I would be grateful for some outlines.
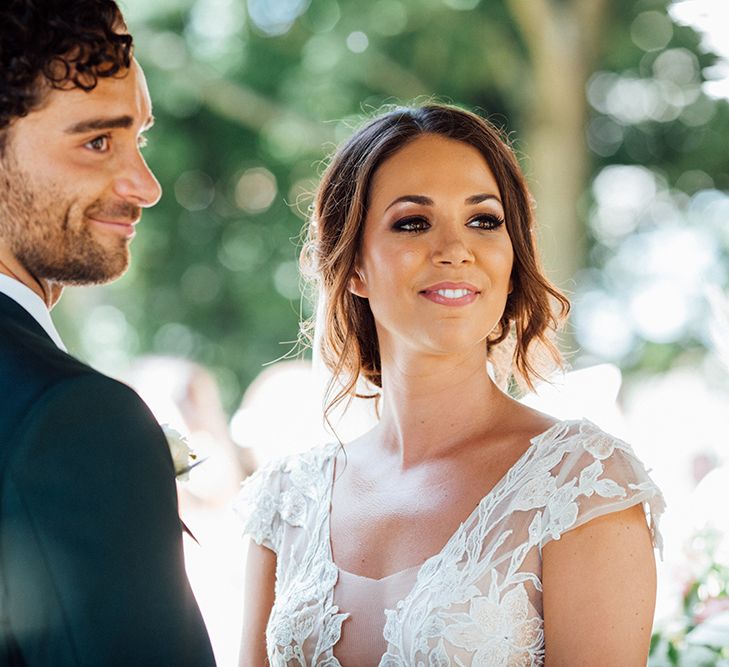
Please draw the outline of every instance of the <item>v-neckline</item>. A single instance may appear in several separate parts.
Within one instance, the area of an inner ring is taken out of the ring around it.
[[[421,564],[407,567],[379,578],[373,578],[360,575],[341,569],[334,560],[331,533],[331,522],[334,479],[338,446],[333,446],[328,461],[329,468],[325,472],[328,485],[325,495],[326,501],[325,505],[326,511],[324,533],[324,538],[326,542],[326,556],[328,563],[336,569],[337,573],[342,572],[372,582],[380,582],[411,570],[417,569],[413,586],[408,594],[408,597],[417,583],[418,576],[425,565],[442,555],[465,527],[472,523],[473,518],[492,495],[505,483],[511,472],[523,463],[531,454],[538,444],[559,427],[572,423],[578,423],[583,420],[560,420],[541,433],[529,439],[530,444],[521,455],[504,473],[485,495],[480,499],[472,510],[464,520],[460,522],[438,552],[430,556]]]

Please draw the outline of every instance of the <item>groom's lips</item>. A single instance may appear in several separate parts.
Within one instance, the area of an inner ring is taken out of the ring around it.
[[[136,233],[135,226],[139,220],[132,221],[126,220],[122,221],[97,219],[89,216],[89,220],[101,228],[114,233],[119,234],[127,238],[131,238],[135,236]]]

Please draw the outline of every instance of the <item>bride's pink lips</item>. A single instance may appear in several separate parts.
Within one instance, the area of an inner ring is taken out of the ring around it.
[[[431,301],[438,304],[452,307],[465,306],[474,302],[480,294],[480,291],[473,285],[466,283],[443,282],[428,287],[419,292],[422,296]],[[438,293],[445,290],[467,290],[466,295],[455,298]]]
[[[104,229],[121,235],[127,238],[131,238],[135,236],[136,232],[135,228],[136,222],[124,221],[103,220],[89,217],[89,220]]]

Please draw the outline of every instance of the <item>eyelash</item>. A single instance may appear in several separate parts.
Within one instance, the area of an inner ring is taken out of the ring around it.
[[[419,216],[409,216],[399,220],[393,225],[393,229],[398,232],[413,233],[422,232],[430,226],[426,218]],[[469,222],[469,227],[473,221],[484,220],[488,222],[488,226],[477,226],[474,227],[486,231],[493,231],[502,225],[506,221],[502,218],[494,214],[482,214],[473,217]],[[415,228],[406,228],[415,223],[425,223],[419,225]]]
[[[108,151],[108,143],[110,142],[111,138],[109,134],[104,134],[93,138],[90,141],[86,142],[85,147],[87,147],[94,152],[102,153]],[[105,142],[105,148],[95,148],[91,145],[102,140],[106,141]]]
[[[108,145],[111,141],[111,134],[104,134],[93,138],[84,145],[94,152],[103,153],[107,152],[109,149]],[[141,135],[138,140],[138,145],[141,150],[148,145],[148,140],[147,136]],[[91,145],[101,140],[105,140],[105,146],[103,149],[97,148],[93,148]]]

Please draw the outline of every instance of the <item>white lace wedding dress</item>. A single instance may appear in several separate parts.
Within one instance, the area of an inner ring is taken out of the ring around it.
[[[266,633],[268,658],[271,666],[352,667],[379,663],[379,667],[522,667],[543,665],[544,644],[542,610],[541,551],[545,543],[594,518],[643,502],[655,546],[661,547],[656,523],[664,508],[662,495],[628,444],[608,435],[587,420],[560,422],[531,441],[531,446],[482,500],[438,553],[419,566],[377,581],[339,571],[332,558],[329,530],[329,517],[333,470],[338,444],[331,444],[270,464],[245,481],[236,508],[244,522],[244,533],[277,553],[276,596]],[[348,646],[340,646],[340,637],[349,624],[360,629],[349,636]],[[373,662],[351,658],[360,649],[377,655]],[[380,637],[371,637],[373,627]]]

